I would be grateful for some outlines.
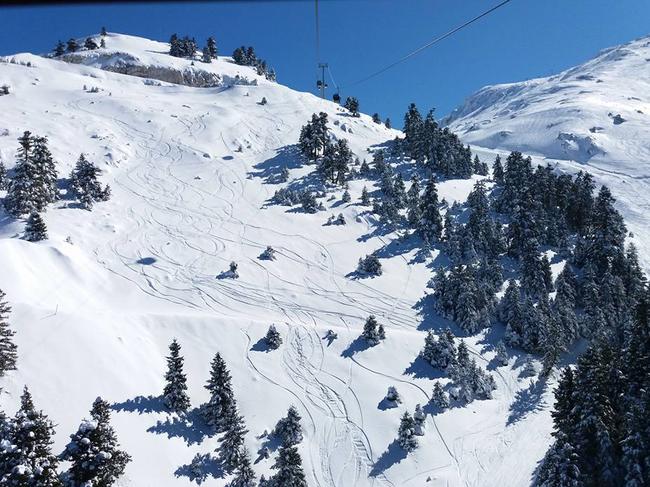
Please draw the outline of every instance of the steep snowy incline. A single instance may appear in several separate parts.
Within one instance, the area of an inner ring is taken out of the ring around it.
[[[642,236],[650,225],[649,207],[645,197],[650,191],[648,180],[650,173],[650,140],[647,135],[650,124],[650,37],[646,37],[604,50],[591,60],[554,76],[515,83],[487,86],[471,96],[442,122],[469,144],[502,152],[516,150],[539,157],[540,162],[559,163],[560,167],[569,171],[587,170],[612,189],[633,232]],[[639,239],[640,252],[646,268],[650,268],[650,244]]]
[[[432,272],[412,248],[402,248],[396,239],[381,258],[385,274],[372,280],[351,278],[359,258],[383,246],[391,236],[378,235],[358,199],[363,187],[372,181],[351,181],[352,203],[341,202],[342,189],[333,192],[326,211],[310,215],[268,203],[275,190],[285,185],[272,182],[284,166],[290,170],[290,181],[308,184],[315,167],[300,165],[295,148],[300,128],[315,112],[326,111],[333,136],[347,139],[360,159],[372,148],[399,135],[363,115],[356,119],[335,104],[275,84],[224,58],[196,67],[215,74],[222,81],[217,87],[199,88],[111,72],[104,63],[125,55],[141,66],[157,66],[160,71],[191,69],[190,61],[164,55],[165,44],[110,33],[105,50],[79,55],[88,58],[70,63],[23,53],[0,62],[0,82],[11,86],[11,94],[0,98],[0,158],[10,169],[14,163],[18,137],[26,130],[45,136],[65,178],[81,152],[104,169],[103,180],[111,185],[113,197],[87,212],[68,199],[56,203],[44,214],[50,239],[34,244],[20,239],[24,224],[3,214],[0,221],[0,285],[14,308],[11,320],[20,350],[19,369],[3,380],[0,407],[13,414],[24,383],[30,386],[37,404],[58,424],[55,448],[60,451],[97,394],[114,404],[114,421],[120,441],[133,458],[122,484],[140,487],[190,485],[188,465],[196,453],[211,453],[219,443],[189,417],[184,419],[165,413],[160,402],[168,343],[176,336],[183,349],[193,407],[208,399],[204,386],[213,354],[221,352],[233,372],[235,394],[250,431],[246,441],[254,457],[267,440],[263,436],[293,403],[303,418],[305,439],[299,447],[310,486],[416,486],[431,478],[431,485],[525,485],[549,443],[549,384],[531,398],[519,392],[530,381],[517,379],[521,363],[513,356],[509,366],[493,370],[498,386],[494,399],[429,417],[418,451],[406,457],[394,441],[401,414],[429,401],[435,371],[417,366],[426,328],[445,323],[422,323],[416,305]],[[365,318],[372,313],[387,327],[388,340],[368,351],[356,340]],[[439,194],[450,202],[466,199],[474,180],[449,180],[439,184]],[[472,352],[483,366],[490,366],[494,354],[483,335],[467,340]],[[278,351],[266,351],[261,339],[274,321],[285,341]],[[396,385],[404,401],[398,408],[384,408],[382,400],[389,385]],[[215,464],[206,464],[207,485],[226,485]],[[239,264],[239,279],[218,278],[232,260]],[[329,213],[343,213],[347,226],[324,226]],[[259,260],[258,255],[269,245],[278,251],[276,261]],[[259,459],[255,471],[269,475],[272,459]],[[339,333],[332,344],[323,338],[329,328]]]

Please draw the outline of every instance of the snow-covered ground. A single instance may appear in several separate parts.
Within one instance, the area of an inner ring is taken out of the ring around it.
[[[265,440],[261,436],[294,404],[302,415],[305,439],[299,446],[310,486],[525,486],[550,441],[550,408],[552,381],[527,388],[533,379],[519,379],[523,361],[513,355],[508,366],[495,368],[491,346],[501,330],[467,339],[480,364],[493,372],[498,386],[494,398],[428,417],[419,450],[406,457],[395,442],[400,414],[428,401],[437,372],[416,360],[427,329],[447,326],[442,320],[424,320],[417,305],[434,270],[416,258],[416,250],[393,241],[381,255],[384,275],[373,279],[352,279],[358,258],[386,245],[394,236],[378,235],[358,199],[365,181],[351,182],[352,203],[340,203],[341,190],[323,212],[310,215],[267,203],[277,188],[272,176],[287,165],[292,181],[308,175],[315,167],[300,167],[294,150],[300,128],[314,112],[328,112],[333,135],[346,138],[359,158],[369,157],[367,150],[400,134],[372,122],[371,117],[352,118],[337,105],[268,81],[226,59],[193,67],[222,76],[223,84],[210,88],[197,88],[109,72],[100,68],[127,54],[143,66],[157,66],[157,72],[189,68],[189,61],[165,56],[166,44],[111,33],[106,40],[109,54],[74,64],[23,53],[0,65],[0,82],[11,86],[11,95],[0,97],[0,158],[11,168],[22,131],[47,136],[62,176],[66,176],[81,152],[104,169],[103,181],[111,185],[113,198],[88,212],[65,200],[51,206],[45,216],[50,239],[34,244],[21,239],[23,224],[3,215],[0,224],[0,284],[14,309],[11,318],[19,348],[19,368],[2,380],[1,407],[13,414],[23,385],[28,383],[38,405],[57,423],[56,450],[60,451],[98,394],[115,405],[113,419],[122,446],[134,457],[121,484],[139,487],[191,485],[183,470],[197,452],[208,453],[219,443],[195,424],[170,416],[159,403],[168,344],[175,336],[183,347],[193,407],[208,399],[204,386],[213,354],[221,352],[233,372],[235,394],[250,431],[246,441],[254,456]],[[388,338],[375,348],[365,349],[356,340],[366,317],[372,313],[386,326]],[[472,179],[440,183],[440,197],[464,200],[473,185]],[[277,351],[266,352],[258,343],[271,323],[276,323],[285,341]],[[382,399],[390,385],[396,386],[404,401],[398,408],[383,408]],[[239,280],[217,278],[233,259],[239,264]],[[328,215],[342,212],[347,226],[323,226]],[[270,244],[278,252],[276,261],[259,260],[258,255]],[[269,474],[272,458],[255,464],[257,473]],[[331,345],[324,337],[329,328],[339,336]],[[206,485],[224,485],[227,479],[208,478]],[[236,75],[249,81],[233,86]]]
[[[648,179],[650,167],[650,139],[647,134],[650,121],[650,37],[645,37],[603,51],[589,61],[551,77],[485,87],[470,97],[443,121],[467,143],[504,153],[515,149],[534,156],[535,162],[557,164],[560,169],[574,172],[585,170],[593,174],[600,183],[608,185],[619,202],[619,207],[636,239],[642,261],[646,269],[650,269],[650,242],[645,236],[650,225],[650,214],[646,196],[650,190]]]

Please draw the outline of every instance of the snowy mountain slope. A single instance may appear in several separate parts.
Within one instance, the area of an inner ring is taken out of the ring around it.
[[[554,76],[526,81],[485,87],[470,97],[444,120],[445,124],[458,134],[466,143],[503,152],[514,150],[537,156],[539,162],[559,163],[560,167],[570,171],[587,170],[611,188],[632,231],[642,237],[650,224],[645,197],[649,189],[647,180],[650,169],[650,142],[647,135],[650,122],[650,36],[604,50],[591,60]],[[650,245],[641,237],[637,242],[646,268],[650,267]]]
[[[0,284],[14,308],[11,318],[20,352],[18,370],[2,380],[1,407],[12,414],[24,383],[30,386],[37,404],[57,423],[56,451],[60,451],[98,394],[114,404],[113,420],[122,445],[133,457],[122,483],[136,487],[190,485],[186,467],[197,452],[210,453],[219,443],[194,424],[165,413],[157,396],[162,392],[167,346],[174,336],[182,344],[193,407],[208,399],[204,386],[213,354],[221,352],[232,370],[236,396],[250,432],[246,441],[254,457],[266,440],[261,437],[294,403],[302,416],[305,440],[299,447],[310,486],[402,486],[429,485],[525,485],[550,441],[550,385],[527,390],[530,379],[518,379],[522,361],[513,356],[509,366],[495,368],[490,344],[496,337],[480,335],[467,340],[473,355],[494,373],[498,387],[495,398],[427,417],[426,432],[417,451],[406,457],[394,442],[401,413],[429,400],[435,371],[419,368],[416,361],[427,327],[439,328],[447,323],[423,323],[416,306],[433,271],[416,258],[416,250],[393,243],[394,252],[381,256],[384,274],[374,279],[351,279],[357,260],[395,237],[378,235],[358,201],[364,181],[351,182],[352,203],[341,204],[341,190],[326,204],[328,211],[310,215],[267,203],[279,185],[271,181],[284,165],[289,168],[291,181],[308,176],[314,166],[299,167],[293,148],[300,128],[314,112],[326,111],[333,135],[347,139],[358,157],[367,156],[367,149],[394,138],[399,133],[372,122],[370,117],[353,118],[336,105],[268,81],[224,58],[201,67],[225,80],[219,87],[197,88],[162,82],[158,85],[142,78],[106,71],[105,58],[88,54],[88,61],[69,63],[23,53],[0,65],[0,82],[10,84],[11,94],[0,98],[0,158],[12,167],[19,137],[25,129],[46,137],[64,178],[82,151],[105,171],[102,179],[111,185],[113,198],[88,212],[63,199],[45,213],[50,240],[34,244],[20,239],[24,225],[3,214],[0,226]],[[110,33],[107,43],[144,66],[155,65],[163,71],[191,69],[189,61],[163,55],[165,44]],[[387,328],[388,340],[367,351],[356,342],[364,320],[372,312]],[[441,198],[465,200],[474,180],[450,180],[438,185]],[[278,351],[265,352],[258,342],[271,322],[276,323],[285,341]],[[401,393],[404,402],[395,409],[382,408],[382,399],[391,384]],[[217,278],[233,259],[239,264],[239,280]],[[346,226],[323,226],[328,215],[341,212],[347,220]],[[277,250],[277,261],[263,261],[257,257],[269,244]],[[238,74],[256,85],[231,85],[228,79]],[[261,459],[254,469],[268,475],[272,461]],[[331,345],[323,338],[329,328],[339,335]],[[228,479],[208,477],[207,485],[224,485]]]

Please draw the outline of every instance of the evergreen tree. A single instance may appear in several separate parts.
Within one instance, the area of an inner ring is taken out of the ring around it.
[[[68,486],[108,487],[114,484],[123,473],[131,458],[126,452],[120,450],[115,433],[110,423],[110,404],[98,397],[94,402],[90,414],[92,419],[82,421],[76,433],[70,436],[71,440],[61,456],[62,460],[71,461],[71,467],[63,477]]]
[[[79,48],[77,43],[75,39],[71,38],[67,41],[67,52],[76,52],[78,49]]]
[[[423,410],[420,404],[417,404],[414,412],[413,417],[415,427],[414,432],[416,436],[424,436],[424,430],[426,415]]]
[[[505,344],[501,339],[497,344],[495,350],[496,354],[495,358],[498,363],[504,366],[508,364],[508,356]]]
[[[256,477],[251,465],[251,461],[249,451],[243,446],[239,456],[239,462],[235,469],[235,477],[228,485],[228,487],[256,487]]]
[[[359,259],[357,268],[357,272],[361,274],[369,275],[374,276],[380,276],[383,272],[381,263],[376,255],[371,254]]]
[[[504,182],[504,171],[500,156],[497,154],[492,167],[492,176],[495,182],[501,186]]]
[[[236,405],[232,404],[232,410],[229,414],[229,420],[224,435],[221,440],[221,444],[218,448],[219,458],[227,471],[234,471],[242,462],[243,450],[245,435],[248,431],[245,427],[243,417],[237,411]]]
[[[6,373],[8,371],[16,369],[17,357],[17,347],[12,340],[15,333],[10,327],[8,320],[11,309],[9,305],[5,300],[6,294],[0,289],[0,377],[3,377]],[[0,440],[2,437],[0,434]]]
[[[297,410],[293,405],[288,410],[286,417],[280,419],[276,425],[273,434],[280,439],[282,444],[286,446],[294,446],[301,442],[303,438],[300,422],[301,418]]]
[[[54,51],[54,55],[58,57],[59,56],[63,55],[65,52],[65,45],[60,39],[57,43],[57,44]]]
[[[268,330],[264,339],[266,341],[266,345],[272,350],[277,350],[282,344],[282,336],[280,336],[280,332],[275,328],[275,325],[270,325]]]
[[[100,48],[106,48],[106,45],[105,38],[102,37],[100,40]]]
[[[385,339],[385,334],[383,330],[383,326],[379,324],[374,316],[370,315],[364,324],[363,330],[361,336],[372,346],[377,345],[383,339]]]
[[[418,227],[422,214],[421,208],[422,204],[420,197],[420,181],[416,172],[411,179],[411,185],[408,191],[406,200],[407,214],[407,219],[409,224],[414,227]]]
[[[98,48],[98,47],[97,43],[91,38],[90,37],[86,38],[84,45],[85,48],[89,50],[94,50]]]
[[[218,51],[216,41],[211,35],[210,37],[208,37],[206,45],[208,54],[212,59],[216,59],[218,56]]]
[[[34,184],[37,177],[37,169],[34,164],[33,157],[33,139],[30,132],[26,131],[18,140],[20,145],[16,164],[14,170],[14,176],[9,185],[8,192],[4,200],[4,204],[6,209],[12,216],[17,217],[29,213],[33,210],[37,209],[37,199],[34,188]]]
[[[25,232],[24,236],[27,241],[34,242],[44,240],[48,238],[46,225],[43,219],[40,214],[34,211],[30,215],[27,221],[25,228]]]
[[[8,439],[10,445],[3,458],[0,484],[9,487],[60,487],[61,483],[57,474],[58,460],[51,452],[51,447],[53,443],[54,428],[53,424],[43,412],[36,410],[31,395],[26,386],[21,397],[21,405],[12,423],[11,432]]]
[[[407,453],[415,450],[418,446],[418,442],[415,433],[416,425],[412,416],[406,411],[401,418],[398,433],[398,443]]]
[[[384,124],[387,129],[391,129],[392,128],[390,118],[386,118]]]
[[[427,183],[422,197],[420,210],[421,216],[418,227],[421,234],[427,241],[434,242],[440,238],[442,231],[442,220],[439,209],[438,193],[435,180],[432,176]]]
[[[580,478],[580,471],[578,465],[578,458],[572,445],[564,440],[557,440],[550,448],[547,452],[543,460],[534,482],[534,487],[581,487],[584,485]]]
[[[108,186],[102,188],[98,178],[102,171],[91,162],[87,160],[83,153],[81,154],[70,176],[70,186],[72,194],[80,201],[84,208],[91,209],[94,203],[100,201],[106,201],[110,195],[110,190]]]
[[[168,369],[165,375],[166,384],[163,391],[163,399],[166,407],[173,412],[182,413],[186,412],[190,406],[190,401],[187,392],[187,380],[183,370],[184,359],[180,354],[181,347],[175,338],[169,346],[170,354],[167,358],[167,365]]]
[[[377,124],[381,124],[381,119],[378,113],[374,113],[372,117],[373,122]]]
[[[437,407],[441,410],[447,409],[450,405],[448,396],[441,385],[437,380],[434,384],[431,402],[432,400],[433,405]]]
[[[352,116],[357,117],[359,116],[359,104],[358,100],[354,97],[347,97],[344,106],[352,115]]]
[[[339,139],[335,144],[327,144],[325,147],[321,164],[319,168],[325,179],[340,185],[344,184],[352,159],[352,153],[348,145],[347,140],[343,139]]]
[[[210,52],[207,46],[204,46],[202,50],[202,54],[201,58],[202,62],[207,63],[211,63],[212,59]]]
[[[302,154],[310,161],[314,162],[322,155],[325,149],[329,144],[329,135],[327,127],[327,114],[323,112],[319,114],[312,114],[311,121],[301,128],[299,139],[299,146]]]
[[[232,386],[232,379],[225,362],[218,351],[211,362],[210,377],[205,387],[209,391],[210,395],[209,401],[201,406],[201,412],[205,422],[217,431],[223,431],[226,426],[227,415],[231,410],[235,401]]]
[[[293,487],[308,487],[302,465],[302,460],[296,446],[282,446],[279,451],[278,456],[272,468],[277,470],[277,473],[268,480],[272,486]]]
[[[105,27],[103,25],[101,29],[101,34],[99,34],[103,37],[107,36],[108,34]]]
[[[370,205],[370,200],[367,188],[368,187],[364,186],[361,193],[360,201],[363,206],[367,206]]]
[[[59,199],[59,193],[57,185],[58,176],[55,163],[51,154],[47,146],[47,139],[44,137],[33,137],[33,161],[35,168],[35,179],[34,184],[36,200],[36,208],[40,211],[45,210],[46,205]]]

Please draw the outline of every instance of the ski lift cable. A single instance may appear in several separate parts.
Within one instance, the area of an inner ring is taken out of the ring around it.
[[[333,76],[330,68],[328,63],[327,69],[328,71],[328,73],[333,84],[337,90],[338,93],[339,91],[339,86],[336,82]]]
[[[493,12],[509,3],[512,0],[503,0],[503,1],[473,18],[445,33],[433,39],[429,42],[390,64],[373,73],[350,84],[349,87],[355,86],[371,79],[418,54],[428,48],[449,37],[468,26]]]

